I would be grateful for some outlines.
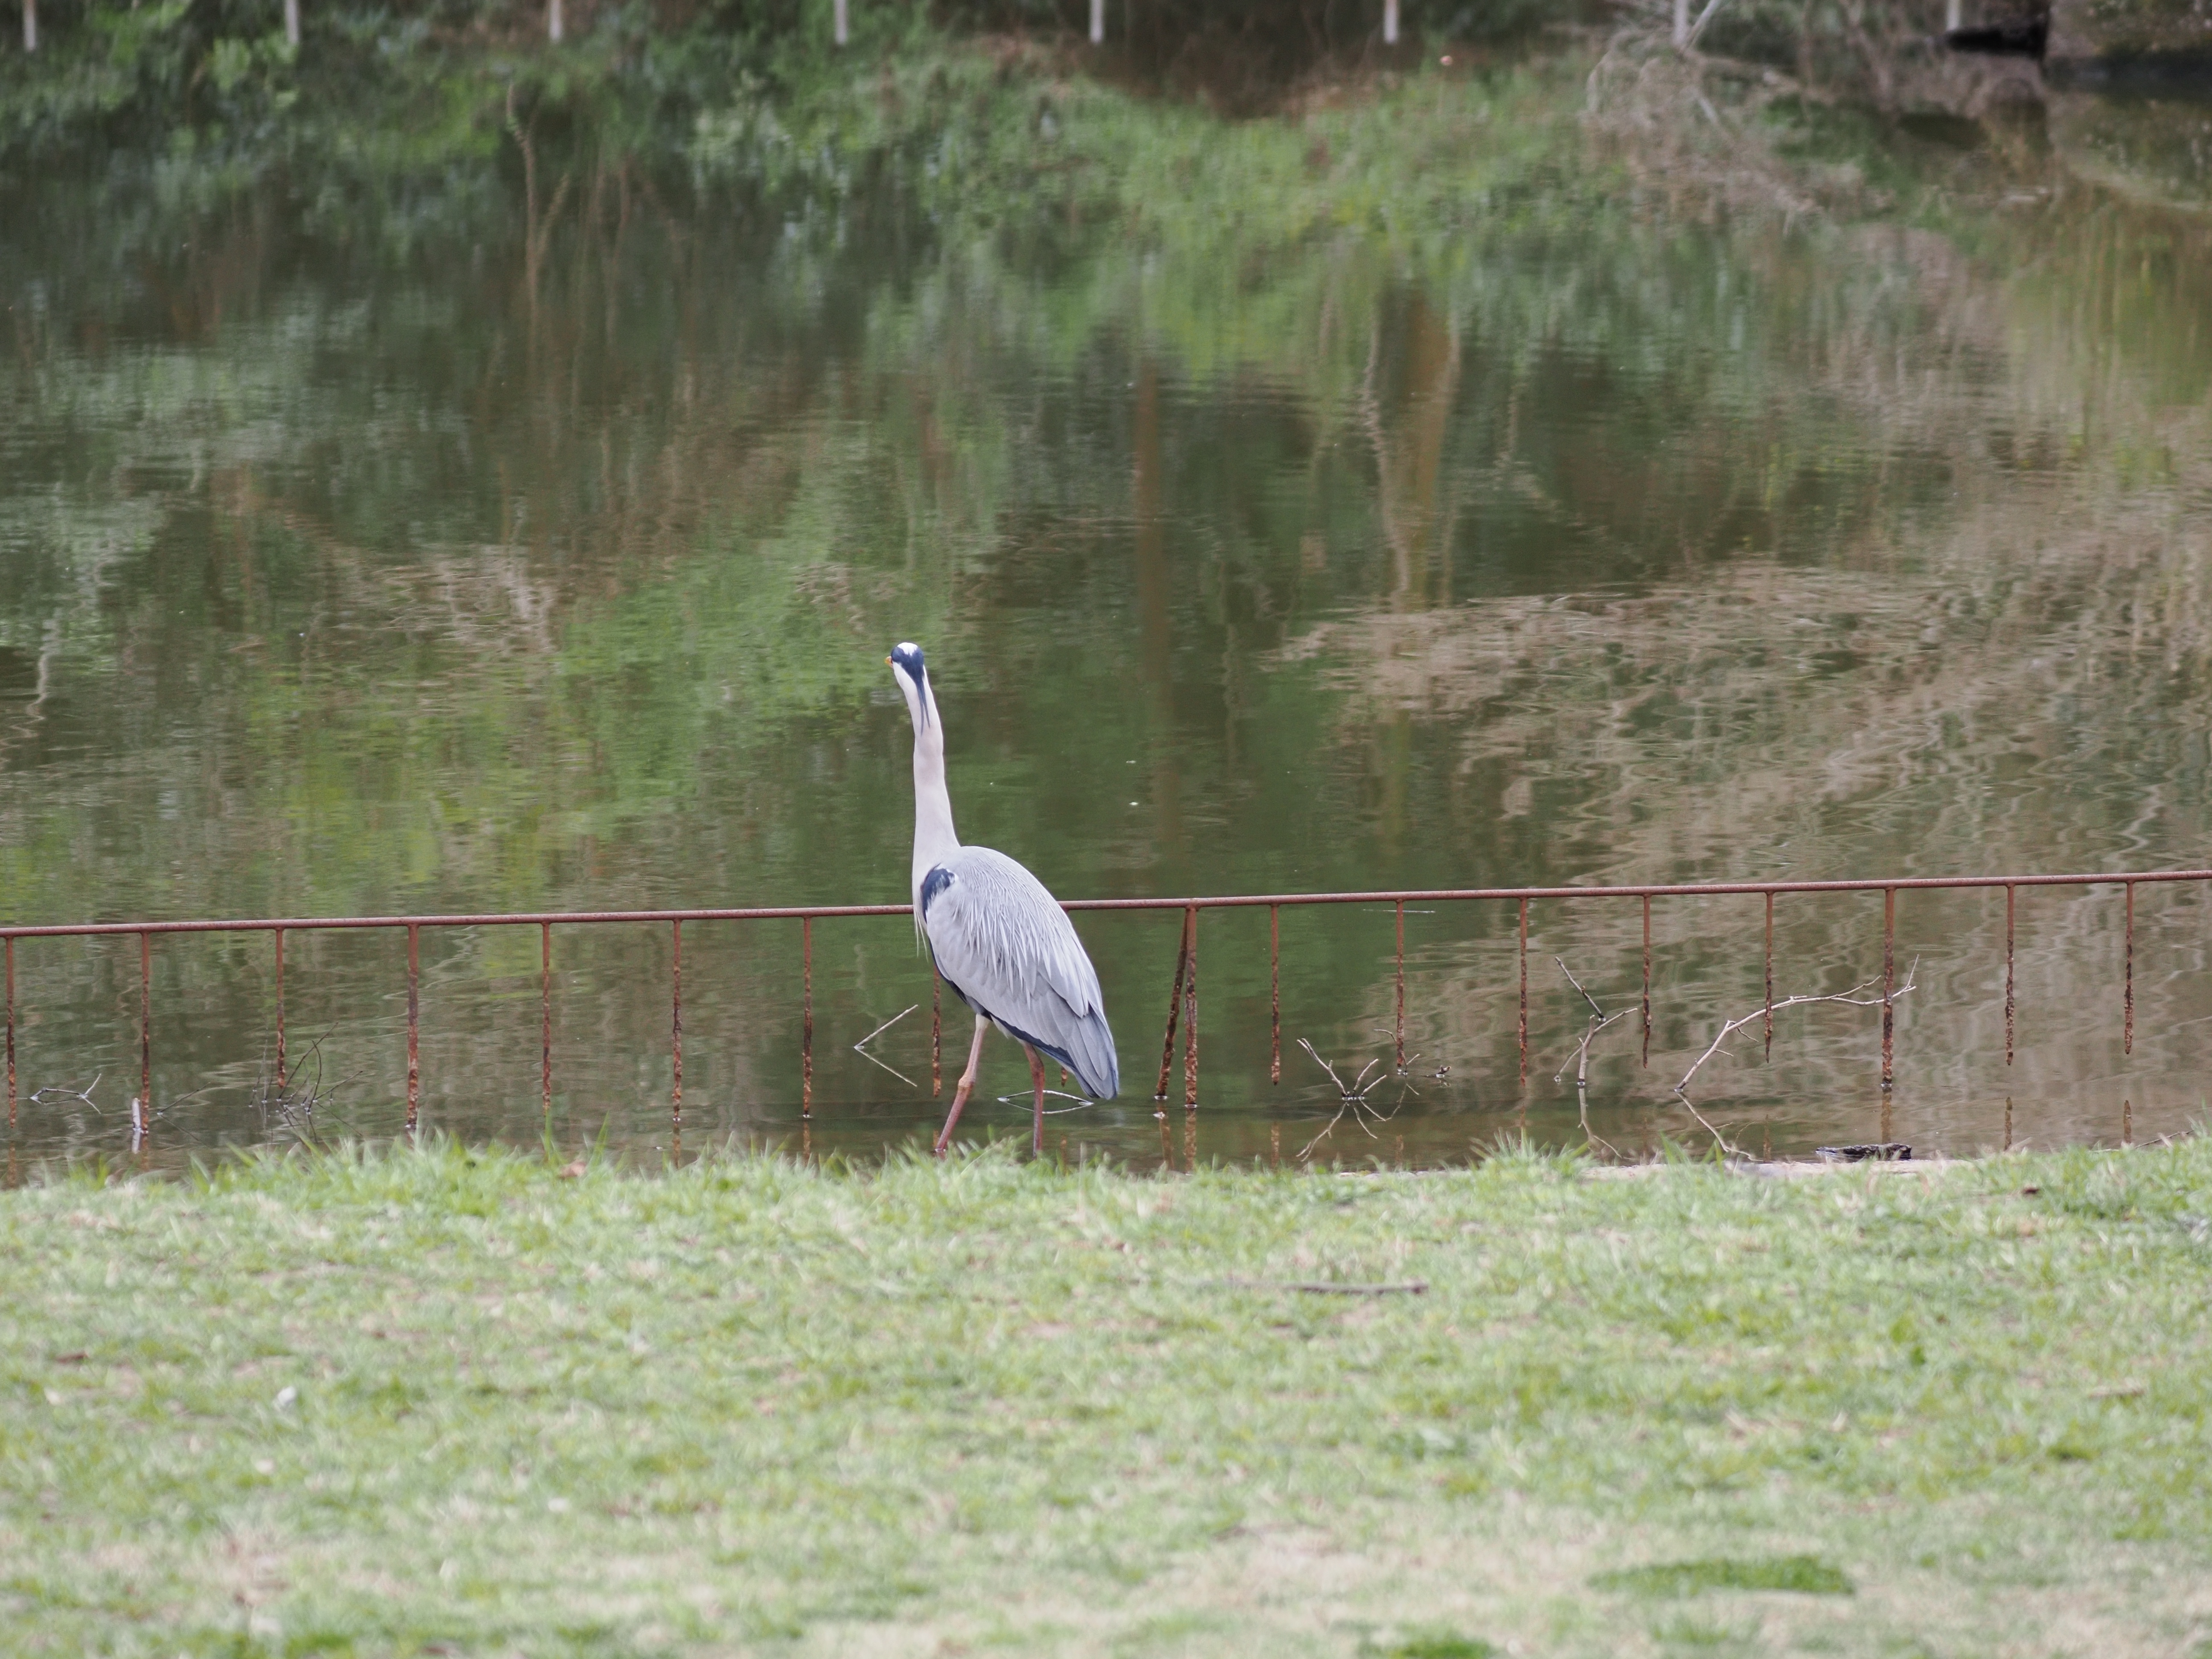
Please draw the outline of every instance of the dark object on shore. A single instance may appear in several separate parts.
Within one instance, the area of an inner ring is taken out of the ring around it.
[[[1913,1157],[1911,1145],[1899,1142],[1881,1142],[1816,1148],[1816,1155],[1823,1160],[1841,1163],[1854,1163],[1866,1161],[1908,1161]]]
[[[2045,68],[2054,85],[2198,102],[2212,100],[2212,38],[2202,5],[2185,0],[2049,0]]]
[[[2049,33],[2048,14],[2009,19],[1994,25],[1948,29],[1942,36],[1945,45],[1953,52],[2000,56],[2021,56],[2041,59],[2045,56]]]

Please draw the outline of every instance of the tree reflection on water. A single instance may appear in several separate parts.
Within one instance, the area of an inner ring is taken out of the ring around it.
[[[280,211],[237,211],[125,261],[94,235],[8,253],[14,350],[0,368],[0,864],[14,919],[897,900],[909,787],[882,649],[917,638],[940,672],[964,836],[1015,850],[1063,895],[2033,871],[2202,863],[2212,731],[2212,230],[2110,198],[2030,157],[1980,155],[1947,214],[1840,223],[1689,225],[1642,207],[1577,137],[1571,80],[1454,91],[1512,112],[1521,148],[1484,176],[1489,201],[1433,229],[1174,211],[1057,241],[865,213],[787,233],[651,199],[625,175],[577,179],[562,221],[399,264],[302,240]],[[2120,1054],[2116,897],[2059,892],[2021,901],[2019,1060],[2002,1064],[2001,899],[1909,896],[1899,934],[1922,978],[1899,1022],[1899,1134],[1958,1151],[1995,1141],[2006,1095],[2038,1141],[2179,1129],[2199,1109],[2200,895],[2139,896],[2136,1049]],[[1574,1091],[1551,1082],[1583,1006],[1564,979],[1536,974],[1531,1026],[1550,1056],[1517,1093],[1512,917],[1474,912],[1409,920],[1410,1045],[1444,1068],[1391,1123],[1414,1158],[1458,1157],[1504,1130],[1576,1137]],[[797,929],[685,933],[687,1139],[795,1128]],[[469,1134],[537,1133],[537,941],[520,931],[424,941],[424,1083],[430,1121]],[[665,1103],[665,939],[562,935],[556,1131],[651,1146]],[[261,940],[167,941],[156,956],[157,1079],[180,1147],[253,1137],[271,984]],[[1616,1143],[1685,1130],[1664,1087],[1759,988],[1760,922],[1750,902],[1659,908],[1654,1054],[1594,1049],[1591,1097]],[[865,1150],[931,1118],[844,1046],[927,988],[904,926],[853,925],[817,939],[817,1149]],[[1318,1074],[1266,1085],[1267,952],[1255,918],[1207,919],[1207,1153],[1255,1155],[1270,1123],[1325,1121],[1335,1097]],[[391,940],[297,935],[288,993],[364,1133],[395,1121],[402,974]],[[1701,1103],[1789,1147],[1872,1131],[1870,1027],[1830,1018],[1778,1032],[1773,1066],[1715,1061]],[[136,963],[118,947],[24,944],[18,954],[25,1091],[135,1056]],[[1284,1031],[1335,1056],[1375,1052],[1391,998],[1389,919],[1346,909],[1285,921]],[[1865,904],[1802,901],[1778,913],[1780,989],[1831,992],[1864,979],[1880,937]],[[1085,922],[1128,1052],[1142,1054],[1174,958],[1165,919]],[[1640,971],[1635,919],[1536,908],[1531,941],[1611,1001]],[[1144,1156],[1152,1106],[1131,1098],[1064,1124],[1085,1146]],[[104,1146],[110,1119],[29,1116],[24,1146]]]

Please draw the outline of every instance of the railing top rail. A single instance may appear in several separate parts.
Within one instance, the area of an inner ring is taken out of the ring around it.
[[[2045,887],[2212,881],[2212,867],[2136,872],[1750,881],[1635,884],[1382,890],[1352,891],[1075,899],[1062,902],[1069,911],[1171,910],[1339,904],[1542,900],[1585,900]],[[0,939],[135,934],[575,925],[876,917],[911,915],[909,903],[581,911],[547,911],[113,921],[0,927]]]

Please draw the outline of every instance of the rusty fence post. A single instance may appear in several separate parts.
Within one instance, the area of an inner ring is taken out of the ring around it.
[[[1518,1012],[1519,1088],[1525,1093],[1528,1079],[1528,900],[1523,896],[1518,904]]]
[[[275,963],[276,1081],[277,1093],[281,1098],[287,1091],[289,1080],[286,1045],[285,1015],[285,929],[274,929]]]
[[[930,1050],[931,1059],[932,1098],[941,1096],[941,1001],[942,979],[936,972],[933,960],[932,969],[933,980]]]
[[[802,916],[803,972],[802,1064],[802,1118],[811,1118],[813,1076],[813,1015],[811,1000],[811,916]]]
[[[541,1109],[546,1133],[550,1134],[552,1099],[552,1014],[550,995],[551,956],[551,923],[541,922]]]
[[[1167,1098],[1176,1040],[1184,999],[1185,979],[1189,969],[1195,917],[1194,908],[1186,908],[1166,1021],[1163,1052],[1154,1098],[1164,1103]]]
[[[1280,1030],[1279,1000],[1279,905],[1270,904],[1271,1006],[1271,1085],[1279,1085],[1281,1065],[1279,1036]]]
[[[1885,1099],[1885,1108],[1893,1088],[1893,1026],[1894,940],[1896,903],[1896,889],[1885,888],[1883,908],[1883,983],[1881,1028],[1881,1088]]]
[[[419,1048],[419,927],[411,923],[406,928],[408,980],[407,998],[407,1092],[404,1129],[411,1139],[416,1134],[418,1124],[420,1084]]]
[[[1642,1065],[1648,1067],[1652,1027],[1651,979],[1652,962],[1650,896],[1647,894],[1642,896],[1643,968],[1641,1017],[1642,1022]]]
[[[1765,895],[1764,1023],[1765,1059],[1770,1064],[1771,1056],[1773,1000],[1773,962],[1774,893],[1770,890]]]
[[[681,921],[672,922],[672,1160],[679,1158],[683,1102]]]
[[[151,1036],[150,1031],[150,934],[142,931],[138,936],[141,947],[141,1000],[140,1019],[142,1080],[139,1098],[142,1122],[149,1128],[153,1115],[153,1102],[150,1081]]]
[[[2008,884],[2006,887],[2006,961],[2004,1009],[2006,1065],[2013,1065],[2014,1048],[2014,929],[2015,888]],[[2007,1146],[2009,1147],[2009,1118],[2010,1103],[2008,1097]]]
[[[2124,1054],[2131,1054],[2134,1019],[2132,987],[2135,883],[2124,884],[2125,906],[2125,932],[2124,981]]]
[[[1198,1104],[1199,1045],[1198,969],[1198,910],[1194,905],[1188,910],[1188,972],[1185,980],[1185,1109],[1194,1111]]]
[[[1397,1072],[1402,1076],[1406,1067],[1405,1036],[1405,982],[1404,901],[1401,899],[1395,902],[1395,1064]]]

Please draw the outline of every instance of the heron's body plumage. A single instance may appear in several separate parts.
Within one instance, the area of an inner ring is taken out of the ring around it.
[[[1093,1097],[1110,1098],[1118,1092],[1118,1062],[1097,975],[1066,915],[1040,881],[1018,861],[992,848],[962,846],[927,872],[921,889],[921,925],[940,975],[963,1000],[1016,1041],[1030,1044],[1066,1067]]]
[[[915,919],[942,978],[979,1017],[975,1048],[939,1145],[949,1137],[972,1082],[985,1019],[1027,1048],[1056,1060],[1096,1098],[1110,1098],[1119,1091],[1118,1060],[1097,975],[1066,914],[1037,878],[1012,858],[988,848],[963,846],[957,838],[945,776],[942,728],[921,651],[903,643],[890,656],[913,720],[915,823],[911,872]],[[1042,1075],[1032,1056],[1039,1136],[1042,1132]]]

